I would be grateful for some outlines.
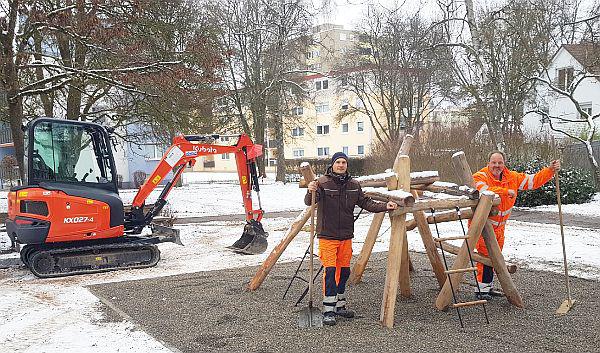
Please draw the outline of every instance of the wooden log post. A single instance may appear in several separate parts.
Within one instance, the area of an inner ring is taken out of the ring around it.
[[[512,304],[520,308],[524,307],[523,301],[509,273],[503,256],[495,235],[492,225],[487,221],[482,233],[488,252],[488,256],[492,262],[494,268],[500,284],[505,294],[508,301]],[[456,153],[452,156],[453,165],[461,183],[474,189],[475,185],[471,170],[467,162],[464,152],[461,151]]]
[[[420,235],[426,250],[427,255],[432,267],[432,269],[441,289],[446,279],[446,276],[444,272],[444,266],[441,260],[438,252],[427,220],[423,211],[414,211],[413,216]],[[418,197],[416,191],[411,191],[416,200]]]
[[[394,321],[395,307],[399,283],[402,296],[410,296],[410,285],[407,247],[405,213],[391,218],[392,225],[391,229],[389,250],[387,262],[385,283],[380,318],[383,326],[389,328],[393,327]],[[394,165],[394,169],[398,176],[398,186],[406,191],[410,191],[410,160],[408,156],[398,156]],[[406,255],[403,254],[406,247]]]
[[[286,234],[280,243],[275,247],[267,258],[263,263],[246,288],[250,291],[253,291],[259,288],[262,283],[272,269],[283,252],[295,237],[301,230],[310,217],[311,213],[311,207],[307,207],[294,221],[288,229]]]
[[[469,249],[473,249],[480,237],[481,232],[487,222],[487,218],[492,206],[492,202],[494,194],[490,192],[485,192],[481,195],[479,204],[474,211],[471,225],[467,234],[468,238],[463,244],[452,267],[452,270],[462,269],[466,267],[469,262]],[[451,304],[453,296],[453,290],[458,291],[459,285],[462,279],[463,273],[455,273],[449,276],[450,280],[445,282],[436,300],[435,306],[439,310],[445,310]]]
[[[360,282],[365,269],[372,252],[375,243],[385,216],[384,212],[375,214],[372,221],[364,243],[358,258],[351,271],[351,275],[348,281],[352,284],[356,284]],[[401,146],[396,157],[397,160],[400,155],[408,155],[414,139],[412,135],[407,134],[404,138]],[[398,189],[398,179],[396,175],[392,175],[384,179],[382,184],[377,184],[377,186],[386,186],[388,190],[394,190]]]
[[[311,207],[308,207],[297,217],[289,228],[286,234],[280,243],[275,247],[261,266],[255,275],[248,284],[247,288],[249,291],[253,291],[260,287],[262,283],[274,266],[278,259],[298,233],[302,230],[303,227],[310,217],[311,213]],[[303,187],[307,187],[308,182],[314,180],[315,176],[312,169],[308,163],[301,163],[300,170],[306,182]]]

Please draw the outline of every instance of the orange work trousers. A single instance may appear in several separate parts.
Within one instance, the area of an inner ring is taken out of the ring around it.
[[[503,248],[505,238],[504,234],[505,226],[503,225],[497,228],[494,228],[494,232],[501,251]],[[488,256],[488,250],[485,244],[483,236],[481,236],[478,241],[476,247],[478,253],[484,256]],[[484,264],[477,263],[477,278],[478,282],[483,283]],[[493,277],[493,271],[492,274]],[[488,283],[490,282],[485,282]]]
[[[336,286],[340,284],[341,269],[350,267],[352,255],[352,239],[342,240],[321,239],[319,241],[319,257],[325,269],[335,267],[335,276]],[[323,271],[323,292],[325,295],[325,277],[327,270]]]

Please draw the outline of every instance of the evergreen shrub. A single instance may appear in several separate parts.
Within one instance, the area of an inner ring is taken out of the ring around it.
[[[559,178],[561,194],[561,200],[562,204],[583,203],[589,202],[595,193],[594,180],[592,175],[588,170],[573,168],[563,168],[559,171]],[[540,188],[535,190],[519,191],[515,205],[522,207],[531,207],[543,205],[557,204],[555,180],[553,179]],[[547,165],[547,163],[537,160],[533,160],[525,163],[511,163],[509,169],[530,174],[534,174]]]

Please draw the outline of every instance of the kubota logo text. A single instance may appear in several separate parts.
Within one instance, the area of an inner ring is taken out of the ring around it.
[[[88,217],[83,216],[79,217],[68,217],[64,218],[64,224],[84,223],[90,222],[94,222],[94,218],[92,217]]]
[[[213,147],[198,146],[194,146],[194,150],[195,150],[202,153],[216,153],[217,151],[217,149]]]

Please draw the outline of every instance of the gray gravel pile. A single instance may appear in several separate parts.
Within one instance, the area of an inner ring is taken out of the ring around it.
[[[340,320],[336,326],[310,329],[298,327],[298,311],[306,306],[306,300],[298,307],[293,306],[304,287],[301,281],[295,281],[289,297],[283,300],[282,295],[298,263],[277,264],[260,288],[253,292],[244,291],[245,285],[258,268],[248,268],[187,274],[160,278],[96,285],[89,288],[106,303],[106,320],[121,320],[126,317],[152,336],[183,352],[427,352],[431,351],[468,352],[600,352],[600,325],[599,321],[600,287],[598,282],[572,278],[572,293],[578,304],[565,316],[556,316],[555,311],[565,298],[564,277],[558,274],[525,270],[521,269],[513,276],[527,306],[524,310],[513,307],[503,298],[495,298],[486,306],[491,324],[486,324],[481,307],[462,309],[466,329],[461,329],[455,311],[439,312],[433,307],[438,287],[424,254],[412,253],[411,257],[416,270],[411,276],[413,298],[397,300],[394,329],[385,329],[380,326],[379,319],[386,265],[385,254],[374,254],[363,277],[363,283],[348,288],[349,306],[358,312],[358,317],[351,320]],[[463,285],[462,301],[472,300],[472,287]],[[317,292],[317,304],[322,296]]]

